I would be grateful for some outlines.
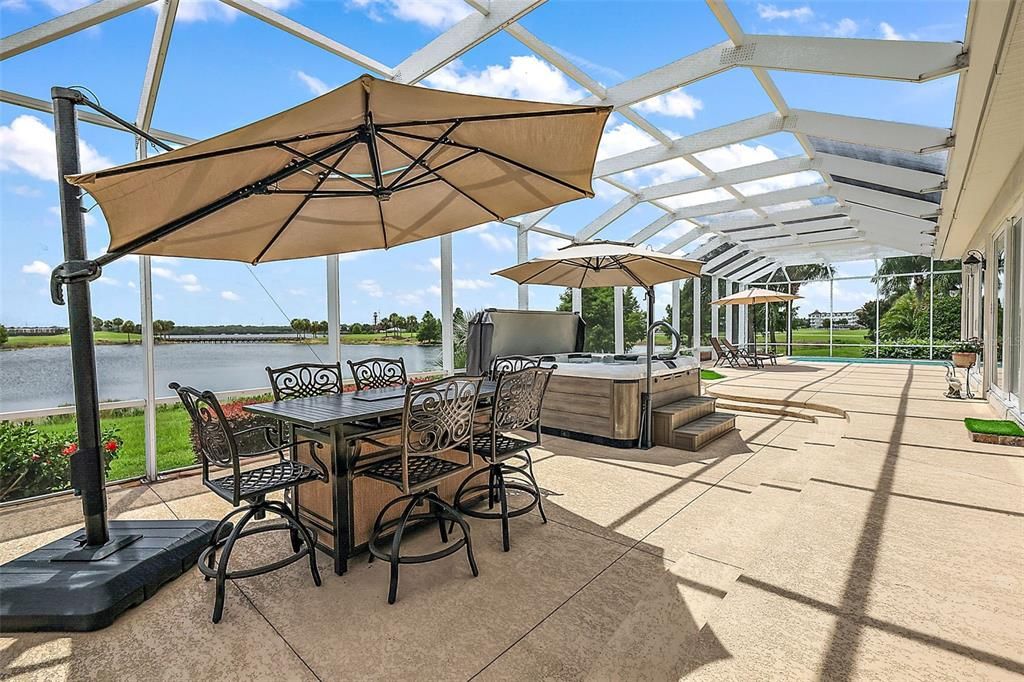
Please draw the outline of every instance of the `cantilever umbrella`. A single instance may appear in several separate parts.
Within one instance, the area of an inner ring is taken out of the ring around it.
[[[648,301],[647,362],[647,396],[651,395],[652,383],[653,330],[664,323],[654,321],[654,286],[661,283],[700,276],[702,262],[640,247],[627,243],[607,241],[595,241],[564,246],[552,255],[540,257],[492,273],[523,284],[542,284],[576,288],[619,286],[640,286],[645,290]],[[645,421],[641,436],[641,445],[649,448],[652,405],[647,397],[644,415]]]
[[[230,132],[152,158],[101,171],[69,176],[66,180],[91,194],[102,208],[111,233],[110,254],[131,253],[262,262],[388,247],[429,238],[593,195],[591,180],[598,142],[611,107],[565,105],[474,96],[394,83],[365,75],[314,100]]]
[[[761,288],[750,288],[713,301],[713,305],[752,305],[764,303],[766,315],[766,328],[769,323],[768,303],[787,302],[803,298],[801,296],[774,291]],[[766,335],[766,348],[768,340]]]
[[[93,173],[79,174],[76,106],[88,106],[131,132],[165,148],[160,141],[69,88],[52,88],[65,258],[51,276],[53,302],[62,303],[67,289],[79,448],[72,462],[72,486],[81,494],[85,528],[84,543],[74,534],[60,541],[72,549],[62,556],[26,557],[27,565],[55,567],[15,584],[10,572],[0,572],[5,629],[74,629],[67,609],[105,601],[104,613],[118,613],[131,602],[102,587],[113,575],[124,594],[149,594],[193,559],[212,531],[212,524],[183,521],[170,530],[150,521],[145,532],[132,532],[122,524],[113,536],[107,521],[89,282],[99,276],[102,266],[130,253],[261,262],[392,247],[593,195],[591,181],[598,142],[611,108],[517,101],[437,91],[363,77],[311,101],[222,135],[151,158]],[[107,254],[88,259],[80,189],[92,195],[106,216],[111,238]],[[146,552],[126,558],[117,551],[147,536]],[[107,561],[104,572],[80,567]]]

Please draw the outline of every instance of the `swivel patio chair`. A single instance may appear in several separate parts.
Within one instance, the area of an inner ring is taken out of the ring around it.
[[[530,449],[541,443],[541,414],[544,398],[553,368],[528,367],[521,370],[500,375],[492,402],[489,424],[485,432],[477,431],[468,447],[488,463],[488,467],[472,473],[460,484],[453,501],[456,507],[463,514],[477,518],[501,520],[503,550],[510,551],[509,519],[527,514],[534,508],[538,508],[543,522],[547,523],[540,490],[535,477]],[[522,492],[531,498],[528,504],[513,510],[509,509],[508,490]],[[468,503],[468,497],[487,492],[488,510],[482,510]],[[530,439],[518,437],[511,432],[532,430]],[[470,484],[476,479],[486,473],[488,477],[487,483]],[[509,462],[514,458],[522,460],[522,464],[514,465]],[[500,511],[493,511],[496,502]]]
[[[275,400],[282,400],[312,397],[342,393],[343,387],[343,377],[340,363],[327,364],[299,363],[279,368],[272,368],[268,366],[265,369],[268,375]],[[289,434],[285,432],[283,423],[279,422],[278,429],[279,442],[284,445],[289,439]]]
[[[433,561],[452,555],[465,547],[474,578],[479,574],[473,552],[469,525],[458,511],[437,494],[437,485],[473,467],[473,421],[483,377],[446,378],[406,388],[400,443],[392,446],[367,437],[362,440],[382,448],[358,458],[352,471],[354,477],[369,477],[395,486],[403,493],[383,507],[376,518],[368,543],[371,561],[375,557],[390,562],[389,605],[396,602],[400,565]],[[417,555],[402,555],[401,550],[402,539],[410,523],[424,520],[436,520],[443,543],[448,544],[447,522],[460,525],[463,535],[458,541],[435,552]],[[385,522],[386,513],[401,504],[401,514]],[[387,546],[383,546],[385,533],[393,531]],[[424,513],[415,511],[422,503],[429,507]],[[466,451],[457,449],[468,444]]]
[[[311,453],[317,468],[284,457],[285,451],[297,445],[309,443],[321,447],[315,441],[299,441],[287,446],[275,445],[272,438],[273,427],[262,426],[236,431],[227,419],[215,394],[172,383],[168,386],[177,393],[194,425],[195,447],[201,457],[203,484],[236,508],[218,522],[207,548],[198,556],[197,567],[207,580],[216,579],[216,594],[212,622],[219,623],[223,612],[226,581],[266,574],[307,557],[314,584],[320,587],[321,581],[316,562],[315,549],[316,536],[301,523],[297,515],[282,502],[266,498],[270,494],[287,489],[296,490],[303,483],[327,480],[327,469],[311,448]],[[229,560],[237,539],[251,535],[278,530],[289,530],[293,553],[282,559],[260,566],[234,571],[228,571]],[[268,447],[257,451],[244,453],[239,452],[238,436],[262,431]],[[278,454],[278,462],[242,471],[242,460],[272,454]],[[247,524],[255,518],[260,518],[269,512],[281,518],[281,522],[246,528]],[[216,478],[210,476],[211,467],[230,470],[230,474]],[[243,515],[225,536],[222,532],[230,520],[239,514]]]
[[[541,359],[522,355],[509,355],[507,356],[495,356],[491,363],[488,373],[487,378],[492,381],[497,381],[500,376],[506,373],[518,371],[530,367],[541,367]]]
[[[374,357],[355,362],[349,360],[348,362],[357,390],[377,389],[403,387],[409,383],[403,358],[392,358]]]
[[[275,400],[302,398],[341,393],[343,386],[343,377],[340,363],[327,364],[299,363],[279,368],[266,367]]]

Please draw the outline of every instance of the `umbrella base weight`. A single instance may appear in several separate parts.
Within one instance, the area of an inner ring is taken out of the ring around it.
[[[154,595],[160,587],[187,571],[208,544],[217,522],[206,520],[185,520],[153,521],[110,521],[111,541],[95,550],[81,547],[82,531],[78,530],[62,538],[0,566],[0,632],[51,631],[93,631],[109,626],[124,612]]]

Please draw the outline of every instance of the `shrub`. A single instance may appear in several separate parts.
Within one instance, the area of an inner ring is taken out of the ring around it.
[[[24,498],[67,489],[70,485],[70,464],[78,449],[77,432],[40,433],[33,425],[26,423],[0,422],[0,502]],[[123,445],[122,440],[115,429],[105,429],[102,434],[101,445],[107,469]]]
[[[878,357],[896,359],[929,359],[930,352],[928,339],[912,338],[902,338],[895,340],[888,340],[880,343]],[[948,350],[935,345],[935,358],[948,357]],[[862,357],[875,357],[875,348],[871,346],[862,348]]]

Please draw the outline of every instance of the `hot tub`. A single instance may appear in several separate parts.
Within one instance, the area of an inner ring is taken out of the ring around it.
[[[550,382],[542,416],[542,426],[545,433],[622,448],[636,447],[640,433],[642,394],[646,387],[646,358],[642,356],[623,356],[569,353],[544,356],[545,360],[554,362],[557,366]],[[700,364],[692,357],[680,356],[670,360],[654,360],[653,365],[653,406],[657,407],[700,394]]]

